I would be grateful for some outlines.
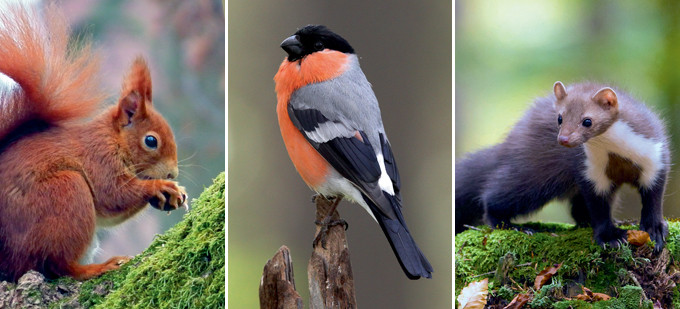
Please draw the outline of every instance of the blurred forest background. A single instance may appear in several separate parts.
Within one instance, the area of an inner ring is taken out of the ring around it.
[[[286,245],[291,249],[295,270],[296,286],[308,306],[308,288],[306,270],[312,247],[315,208],[311,201],[312,192],[303,182],[290,161],[281,138],[275,111],[276,101],[273,78],[286,54],[279,46],[283,40],[306,24],[324,24],[348,40],[359,56],[361,65],[379,100],[383,119],[401,173],[404,216],[415,239],[434,267],[433,279],[407,280],[378,224],[359,205],[341,202],[338,213],[349,223],[348,235],[358,306],[366,308],[451,308],[452,126],[452,2],[435,0],[382,2],[362,1],[318,1],[314,0],[278,1],[253,0],[228,2],[229,71],[228,190],[228,241],[229,245],[228,306],[235,308],[258,308],[258,290],[263,267],[281,245]]]
[[[676,165],[680,140],[680,37],[680,2],[674,1],[528,1],[455,1],[456,29],[455,156],[457,160],[467,153],[501,142],[509,131],[535,98],[551,94],[553,82],[559,80],[567,84],[587,80],[609,83],[620,87],[658,112],[666,121],[672,141],[671,145],[673,161]],[[619,219],[639,219],[641,206],[638,193],[626,186],[621,195],[621,206],[615,210],[614,216]],[[672,168],[665,198],[664,212],[667,217],[680,217],[679,199],[680,181],[677,168]],[[555,202],[527,220],[573,222],[568,209],[563,203]]]
[[[153,102],[156,109],[167,119],[175,134],[180,168],[179,183],[187,188],[189,198],[196,198],[225,167],[224,107],[225,97],[225,54],[224,9],[220,0],[170,1],[85,1],[76,0],[57,2],[71,23],[75,34],[86,38],[91,37],[95,47],[102,56],[100,75],[104,86],[111,94],[110,104],[116,104],[123,78],[135,57],[142,54],[150,66],[153,85]],[[115,255],[135,255],[145,249],[157,233],[161,233],[179,221],[186,212],[181,209],[168,214],[149,207],[138,216],[114,228],[99,232],[102,250],[94,259],[101,262]],[[48,1],[35,1],[35,5],[42,5]]]

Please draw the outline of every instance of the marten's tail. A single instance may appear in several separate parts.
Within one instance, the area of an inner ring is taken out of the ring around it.
[[[459,233],[466,229],[463,225],[478,225],[482,223],[484,212],[484,206],[481,197],[486,182],[489,176],[497,165],[498,145],[484,149],[470,155],[455,164],[455,234]]]
[[[91,45],[85,42],[69,40],[70,27],[62,14],[53,5],[40,10],[19,4],[8,4],[0,7],[0,71],[17,83],[19,88],[10,83],[3,86],[0,92],[0,141],[18,127],[28,122],[38,122],[50,125],[58,125],[63,122],[86,118],[98,109],[98,105],[105,98],[94,75],[98,68],[98,62],[91,50]]]

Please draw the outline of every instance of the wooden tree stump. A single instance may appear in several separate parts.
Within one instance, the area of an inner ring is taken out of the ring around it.
[[[295,288],[293,267],[289,249],[284,244],[277,252],[265,265],[259,289],[260,308],[264,308],[289,309],[294,308],[299,309],[303,308],[302,300]]]
[[[308,278],[310,293],[310,305],[311,309],[322,308],[356,308],[356,303],[352,270],[351,271],[350,255],[346,239],[344,226],[340,224],[330,227],[326,239],[326,249],[320,243],[315,246],[308,265]],[[315,200],[317,208],[316,215],[317,222],[323,220],[331,209],[331,202],[317,194]],[[334,210],[331,220],[341,220],[338,212]],[[321,227],[317,225],[316,234],[320,231]]]
[[[308,265],[308,276],[310,295],[310,308],[356,308],[356,300],[348,246],[343,224],[331,226],[328,231],[325,248],[319,243],[314,246]],[[302,308],[302,301],[295,288],[293,276],[293,268],[289,250],[286,246],[282,246],[273,257],[265,266],[260,285],[260,308]],[[316,218],[319,222],[323,220],[331,209],[332,202],[318,195],[314,199],[316,206]],[[341,220],[338,212],[334,210],[331,220]],[[315,236],[319,233],[321,227],[317,225]]]

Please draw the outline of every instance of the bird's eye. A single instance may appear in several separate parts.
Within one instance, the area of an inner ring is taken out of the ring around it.
[[[318,51],[320,51],[324,49],[324,45],[321,41],[317,41],[314,46],[314,48]]]
[[[561,125],[562,123],[562,116],[560,115],[558,115],[558,125]]]
[[[592,120],[588,118],[587,118],[583,120],[582,125],[585,127],[591,127],[592,125]]]
[[[151,149],[156,149],[158,145],[158,143],[157,138],[151,135],[146,135],[144,139],[144,142],[147,147]]]

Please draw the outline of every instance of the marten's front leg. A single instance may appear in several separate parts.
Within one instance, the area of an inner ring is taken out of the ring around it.
[[[665,242],[665,238],[668,234],[668,225],[663,216],[663,195],[665,190],[666,178],[666,172],[660,172],[651,188],[639,188],[642,202],[642,207],[640,225],[640,229],[649,233],[650,237],[655,243],[655,250],[660,251],[664,246]]]

